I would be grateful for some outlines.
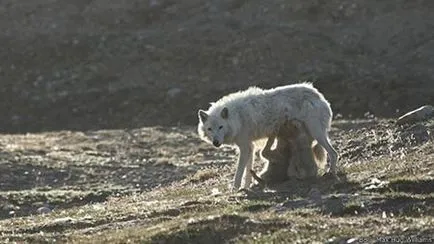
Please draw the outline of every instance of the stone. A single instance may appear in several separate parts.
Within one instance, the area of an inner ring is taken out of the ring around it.
[[[419,108],[409,112],[403,115],[397,119],[396,124],[400,125],[422,121],[427,120],[434,117],[434,107],[430,105],[426,105]]]

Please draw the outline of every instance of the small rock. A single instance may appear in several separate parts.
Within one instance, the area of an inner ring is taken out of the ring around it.
[[[170,216],[177,216],[181,214],[181,210],[180,209],[176,209],[176,208],[174,209],[167,209],[169,210],[165,211],[165,215]]]
[[[339,113],[335,115],[335,119],[342,119],[343,117],[343,115]]]
[[[75,219],[74,219],[70,217],[62,217],[64,218],[59,218],[55,219],[50,222],[51,225],[60,225],[69,224],[75,222]]]
[[[181,204],[181,206],[187,206],[200,205],[201,203],[202,202],[195,200],[191,200],[193,201],[187,201]]]
[[[168,160],[170,159],[164,158],[157,158],[152,161],[154,161],[153,166],[173,166],[173,164]]]
[[[427,126],[421,124],[418,124],[414,125],[399,134],[401,140],[407,142],[418,144],[426,142],[430,140],[430,132]]]
[[[187,224],[193,224],[198,222],[198,219],[193,218],[189,218],[187,221]]]
[[[14,206],[16,205],[5,203],[7,204],[4,204],[0,205],[0,210],[5,211],[7,211],[15,213],[15,210],[19,210],[21,208],[18,206]]]
[[[322,207],[322,211],[324,214],[328,214],[337,215],[342,214],[345,208],[344,203],[342,198],[338,197],[332,196],[325,201]]]
[[[159,5],[159,2],[156,0],[149,0],[149,6],[152,7]]]
[[[48,207],[44,207],[46,206],[38,208],[36,212],[39,214],[47,214],[53,211]]]
[[[308,194],[310,199],[316,203],[321,203],[322,201],[322,195],[319,189],[315,188],[312,188],[309,192]]]
[[[211,192],[211,196],[218,196],[222,195],[222,194],[218,188],[212,188]]]
[[[173,98],[179,95],[182,91],[180,88],[172,88],[168,90],[167,93],[168,97],[172,99]]]
[[[382,181],[376,178],[372,178],[370,182],[365,185],[364,186],[364,190],[369,190],[380,189],[385,187],[390,183],[386,181]]]
[[[13,122],[17,122],[17,121],[21,120],[21,116],[17,115],[13,115],[11,118],[11,119]]]
[[[232,59],[232,63],[235,67],[236,66],[239,64],[239,59],[237,57],[233,57]]]
[[[89,215],[85,215],[82,219],[84,221],[88,221],[93,220],[93,217]]]
[[[430,105],[426,105],[414,110],[409,112],[405,114],[398,118],[399,119],[395,122],[399,125],[416,122],[418,121],[427,120],[433,117],[434,117],[434,107]]]

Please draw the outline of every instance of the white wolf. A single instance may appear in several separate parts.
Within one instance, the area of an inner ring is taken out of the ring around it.
[[[234,190],[239,190],[244,174],[244,187],[249,187],[252,180],[251,172],[254,152],[254,141],[274,135],[285,122],[294,119],[303,122],[310,135],[326,150],[330,159],[330,163],[327,172],[336,175],[336,166],[338,159],[338,154],[329,141],[328,131],[331,125],[332,111],[329,103],[319,91],[310,83],[299,83],[290,85],[282,86],[267,90],[256,87],[251,87],[246,90],[237,92],[224,96],[215,103],[211,103],[211,107],[206,111],[199,109],[198,114],[199,118],[198,131],[199,136],[205,141],[219,148],[222,144],[237,145],[239,149],[238,165],[235,173],[233,186]]]

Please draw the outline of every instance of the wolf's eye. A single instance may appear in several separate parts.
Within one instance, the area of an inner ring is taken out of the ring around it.
[[[209,131],[213,130],[209,127],[208,130]]]
[[[219,130],[223,128],[223,126],[219,126]]]

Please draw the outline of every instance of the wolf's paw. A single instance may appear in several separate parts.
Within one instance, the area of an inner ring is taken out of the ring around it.
[[[326,179],[337,180],[338,180],[338,178],[337,174],[331,171],[329,171],[325,173],[322,176],[322,178]]]
[[[261,184],[252,184],[250,188],[250,191],[256,192],[260,192],[264,191],[265,187],[265,185]]]
[[[238,192],[241,188],[239,187],[241,186],[237,186],[232,184],[228,186],[229,190],[229,192],[234,193]]]

